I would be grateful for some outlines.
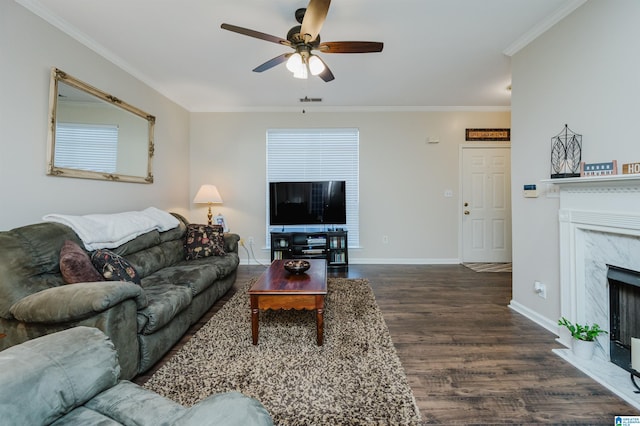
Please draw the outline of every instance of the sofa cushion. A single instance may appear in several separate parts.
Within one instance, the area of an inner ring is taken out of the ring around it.
[[[214,262],[206,262],[188,261],[180,264],[164,268],[158,271],[144,280],[149,285],[156,285],[162,283],[171,283],[175,285],[184,286],[188,287],[191,291],[192,296],[196,296],[214,283],[214,281],[220,277],[220,269],[216,267]]]
[[[115,386],[101,393],[84,405],[90,409],[114,419],[117,423],[125,425],[154,426],[174,423],[169,420],[182,415],[187,411],[185,407],[152,391],[148,390],[128,381],[121,381]]]
[[[184,237],[183,239],[164,242],[159,246],[162,250],[165,258],[166,266],[177,264],[185,259],[184,250]]]
[[[188,224],[185,242],[185,260],[191,260],[214,255],[221,256],[225,254],[224,248],[223,227],[218,225]]]
[[[141,279],[163,268],[168,265],[165,254],[165,251],[158,245],[126,256],[126,260],[133,266]]]
[[[141,283],[139,275],[133,266],[123,257],[107,249],[98,249],[92,253],[91,261],[107,280],[114,281],[126,281],[133,282],[137,284]]]
[[[0,354],[0,419],[22,425],[49,424],[74,408],[80,406],[102,391],[111,387],[117,383],[120,372],[116,351],[112,342],[98,328],[86,327],[76,327],[28,341],[4,350]]]
[[[121,426],[122,424],[101,413],[91,410],[83,406],[76,408],[59,419],[50,425],[51,426],[87,425],[100,426]]]
[[[240,262],[239,255],[236,253],[228,253],[224,256],[214,256],[193,260],[184,260],[173,266],[180,267],[186,266],[192,268],[197,268],[206,267],[206,265],[210,265],[216,269],[218,278],[224,277],[234,272],[237,268]]]
[[[11,307],[10,312],[17,320],[29,323],[66,323],[86,318],[111,308],[129,299],[134,299],[138,309],[143,308],[147,305],[146,297],[140,286],[131,283],[107,281],[109,282],[89,282],[51,288],[32,294],[20,300]]]
[[[181,216],[175,213],[170,213],[178,218],[180,222],[178,226],[174,228],[160,233],[159,237],[161,242],[171,241],[172,240],[183,239],[185,235],[186,231],[186,225],[188,222]]]
[[[126,256],[133,253],[155,246],[160,243],[160,233],[156,230],[152,230],[133,239],[115,248],[109,249],[120,256]]]
[[[94,266],[85,250],[78,244],[70,240],[66,240],[60,252],[60,267],[61,273],[66,283],[70,284],[82,282],[89,282],[104,281],[103,277]]]
[[[64,284],[59,267],[59,257],[62,246],[66,240],[71,240],[79,243],[80,241],[71,229],[61,224],[45,223],[38,223],[7,231],[0,232],[0,284],[0,317],[11,318],[9,311],[12,305],[23,298],[33,293],[52,287]]]
[[[265,407],[258,400],[249,397],[239,392],[233,391],[214,395],[211,395],[200,401],[191,407],[180,417],[175,420],[171,423],[176,426],[191,425],[201,425],[205,424],[235,426],[260,426],[273,425],[273,421]]]
[[[142,282],[142,286],[147,297],[148,303],[147,307],[138,311],[138,316],[144,317],[138,319],[138,326],[143,328],[137,331],[146,334],[150,334],[163,327],[175,317],[180,312],[188,307],[192,300],[192,296],[190,288],[176,285],[165,282],[155,282],[146,277]]]

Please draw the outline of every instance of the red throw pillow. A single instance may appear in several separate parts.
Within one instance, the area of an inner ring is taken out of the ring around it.
[[[60,254],[60,270],[64,280],[67,284],[71,284],[81,282],[87,282],[104,281],[103,277],[93,265],[87,253],[77,244],[70,240],[66,240],[61,249]]]

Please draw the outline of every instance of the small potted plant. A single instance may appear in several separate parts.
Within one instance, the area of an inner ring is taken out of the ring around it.
[[[563,316],[558,322],[558,325],[566,327],[572,335],[572,349],[575,356],[585,359],[591,359],[594,351],[597,336],[609,333],[605,330],[601,329],[599,325],[595,323],[591,326],[587,325],[573,324]]]

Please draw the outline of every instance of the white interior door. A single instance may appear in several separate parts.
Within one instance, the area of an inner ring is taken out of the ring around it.
[[[462,188],[462,262],[511,262],[511,222],[510,147],[463,147],[462,152],[462,170],[461,174]]]

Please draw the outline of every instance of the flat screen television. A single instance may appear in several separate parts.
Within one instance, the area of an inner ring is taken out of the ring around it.
[[[310,182],[269,182],[269,195],[270,225],[323,225],[346,224],[346,210],[345,181],[314,181]]]

